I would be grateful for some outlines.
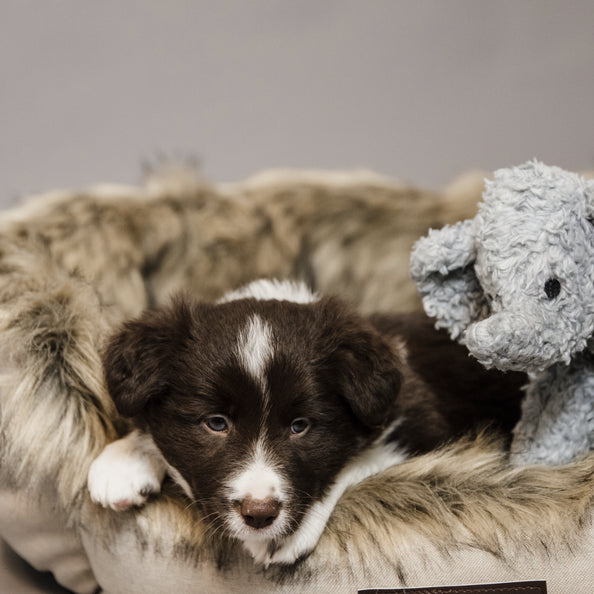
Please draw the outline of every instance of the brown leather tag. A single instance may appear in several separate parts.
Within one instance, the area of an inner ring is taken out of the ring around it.
[[[546,581],[533,581],[525,582],[517,582],[460,586],[416,588],[378,589],[371,589],[359,590],[359,594],[547,594]]]

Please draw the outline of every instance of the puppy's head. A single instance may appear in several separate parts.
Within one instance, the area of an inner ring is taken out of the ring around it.
[[[127,323],[108,345],[104,359],[108,388],[120,413],[134,418],[149,431],[166,459],[180,476],[180,480],[212,521],[243,541],[276,541],[293,532],[311,505],[322,497],[346,463],[377,438],[396,418],[396,399],[401,379],[398,359],[390,347],[368,323],[332,297],[305,303],[247,298],[212,305],[196,303],[178,297],[171,306],[146,312],[140,319]]]

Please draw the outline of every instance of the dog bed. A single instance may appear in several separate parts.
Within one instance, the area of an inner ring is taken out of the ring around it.
[[[0,536],[36,568],[51,571],[60,583],[75,592],[240,592],[343,592],[366,588],[428,586],[519,580],[547,579],[550,592],[589,593],[594,579],[594,533],[591,520],[594,479],[594,456],[567,466],[510,468],[498,444],[485,435],[463,441],[393,468],[350,489],[340,501],[315,552],[292,567],[259,567],[232,541],[210,531],[200,514],[172,484],[143,508],[117,514],[92,504],[85,489],[88,466],[105,444],[128,431],[105,391],[99,356],[106,336],[119,323],[150,305],[165,302],[173,291],[187,290],[207,301],[258,277],[301,277],[321,291],[342,294],[364,311],[401,311],[419,306],[408,273],[408,254],[413,241],[431,227],[473,216],[481,189],[477,184],[436,193],[421,191],[370,173],[269,172],[237,185],[209,186],[190,171],[174,168],[139,187],[104,186],[81,192],[59,192],[43,195],[4,215],[0,224],[0,453]]]

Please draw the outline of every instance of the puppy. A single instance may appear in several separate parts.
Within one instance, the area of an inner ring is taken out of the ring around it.
[[[196,303],[187,298],[177,298],[170,307],[151,310],[127,324],[111,339],[104,358],[107,386],[120,414],[134,418],[138,429],[106,447],[90,468],[88,484],[92,500],[117,510],[143,504],[151,493],[157,493],[166,474],[175,480],[215,526],[241,542],[259,564],[290,564],[312,552],[338,499],[346,488],[415,454],[423,453],[482,424],[492,424],[508,434],[518,417],[523,375],[486,371],[443,333],[437,332],[422,314],[362,318],[337,298],[316,296],[300,284],[258,281],[214,304]]]

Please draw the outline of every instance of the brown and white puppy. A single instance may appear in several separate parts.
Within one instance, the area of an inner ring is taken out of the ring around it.
[[[346,488],[409,457],[427,451],[479,425],[491,423],[508,432],[517,418],[522,376],[487,371],[468,357],[466,351],[432,328],[432,324],[424,315],[360,317],[339,299],[315,296],[302,285],[259,281],[213,305],[178,297],[171,306],[147,311],[142,317],[126,324],[108,345],[104,362],[108,387],[120,414],[136,419],[138,430],[108,446],[91,467],[88,482],[92,500],[118,510],[144,503],[150,493],[158,492],[165,474],[169,474],[199,506],[215,527],[240,540],[258,563],[293,563],[313,550],[335,505]]]

